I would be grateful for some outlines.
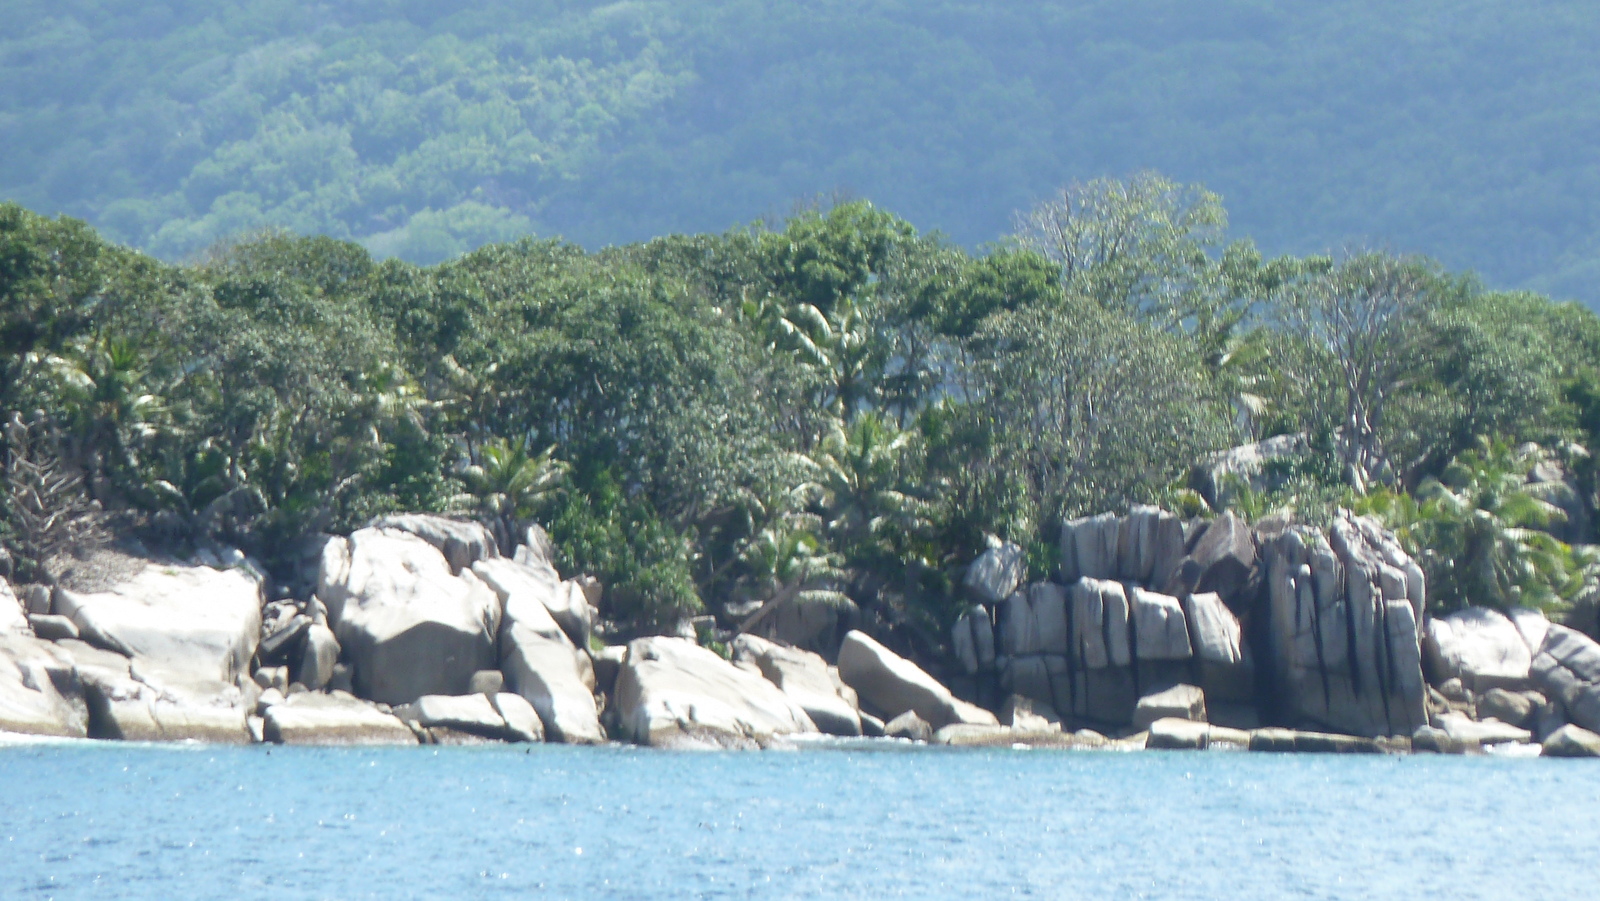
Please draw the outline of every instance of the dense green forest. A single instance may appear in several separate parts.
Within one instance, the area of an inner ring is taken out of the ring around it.
[[[273,226],[360,242],[375,254],[431,263],[491,241],[560,236],[591,248],[786,216],[795,198],[844,194],[868,198],[972,249],[1012,231],[1011,214],[1069,182],[1155,169],[1226,196],[1237,225],[1273,254],[1336,252],[1350,242],[1424,253],[1495,285],[1600,303],[1599,165],[1589,151],[1600,137],[1599,9],[1571,0],[1510,5],[1474,0],[1287,2],[1280,0],[1080,0],[1069,2],[652,0],[624,3],[494,0],[467,5],[380,0],[105,3],[101,0],[13,0],[0,10],[0,198],[85,219],[110,237],[170,260],[191,259],[220,239]]]
[[[668,628],[705,611],[731,626],[749,605],[773,599],[843,611],[933,643],[963,606],[959,573],[995,537],[1023,544],[1035,577],[1050,575],[1063,519],[1147,501],[1204,517],[1229,507],[1253,519],[1284,511],[1316,524],[1342,505],[1384,516],[1424,564],[1433,606],[1536,604],[1557,611],[1595,602],[1594,466],[1588,452],[1600,431],[1600,319],[1581,306],[1491,290],[1424,259],[1381,252],[1266,258],[1248,241],[1229,241],[1218,196],[1151,175],[1086,183],[1025,211],[1013,242],[978,255],[860,200],[798,212],[779,226],[667,237],[593,252],[553,239],[494,244],[432,267],[375,258],[356,242],[278,234],[218,248],[181,267],[106,241],[81,222],[0,205],[0,412],[5,413],[2,539],[23,579],[57,578],[81,549],[120,534],[179,550],[226,542],[292,572],[303,536],[350,529],[387,510],[440,510],[481,517],[509,544],[528,521],[547,525],[566,573],[595,572],[605,583],[603,614],[621,630]],[[1194,489],[1190,469],[1210,453],[1273,435],[1305,435],[1305,451],[1273,463],[1267,483],[1228,479],[1209,501]]]

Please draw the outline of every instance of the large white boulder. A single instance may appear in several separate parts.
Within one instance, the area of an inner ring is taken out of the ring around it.
[[[778,687],[801,707],[820,731],[833,735],[856,736],[862,733],[859,713],[847,697],[841,694],[823,658],[812,652],[781,646],[754,635],[740,635],[734,640],[732,648],[736,664],[748,661],[768,680]]]
[[[863,703],[887,721],[911,710],[937,730],[952,723],[999,724],[993,714],[955,698],[948,689],[912,662],[894,653],[864,633],[857,630],[847,633],[841,645],[838,660],[839,673],[844,682],[857,692]]]
[[[54,612],[69,617],[89,644],[123,653],[167,688],[181,690],[185,684],[209,687],[213,683],[235,684],[249,677],[249,669],[261,632],[262,585],[260,575],[250,567],[214,568],[210,566],[135,560],[133,573],[101,591],[77,592],[58,588],[54,600]]]
[[[613,698],[622,735],[635,743],[659,747],[706,747],[745,748],[764,747],[781,735],[817,732],[815,726],[800,705],[767,679],[735,666],[689,640],[669,637],[653,637],[633,640],[617,678]]]
[[[1471,607],[1429,620],[1423,646],[1435,678],[1440,681],[1458,677],[1466,687],[1476,692],[1497,688],[1520,690],[1531,686],[1532,653],[1514,621],[1498,611],[1479,607]]]
[[[346,659],[350,662],[357,695],[389,704],[409,703],[424,694],[464,694],[474,672],[495,667],[496,643],[502,612],[500,596],[469,569],[455,570],[437,546],[412,533],[392,528],[366,528],[353,533],[347,541],[330,540],[324,551],[318,590]]]
[[[88,732],[87,709],[75,675],[75,662],[69,654],[53,644],[13,631],[0,631],[0,731],[66,737],[85,737]]]
[[[1135,641],[1134,654],[1140,661],[1163,661],[1188,660],[1192,655],[1189,631],[1183,609],[1177,598],[1135,587],[1129,593],[1129,601],[1134,627]]]

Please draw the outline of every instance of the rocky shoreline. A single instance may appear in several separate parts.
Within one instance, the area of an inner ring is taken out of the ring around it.
[[[970,566],[965,584],[973,603],[950,635],[950,659],[923,668],[861,631],[849,631],[827,657],[748,633],[714,648],[682,636],[648,636],[609,646],[594,637],[598,583],[559,577],[544,533],[533,527],[509,557],[481,525],[426,515],[386,516],[349,536],[326,536],[307,549],[303,576],[277,584],[238,551],[183,561],[130,558],[92,590],[0,583],[0,732],[111,740],[310,745],[391,745],[501,742],[628,743],[661,748],[766,748],[815,735],[906,739],[947,746],[1357,753],[1437,752],[1600,757],[1600,643],[1535,611],[1470,609],[1430,619],[1421,569],[1373,521],[1344,515],[1325,533],[1284,522],[1187,521],[1154,507],[1067,523],[1055,578],[1023,586],[1022,549],[998,543]]]

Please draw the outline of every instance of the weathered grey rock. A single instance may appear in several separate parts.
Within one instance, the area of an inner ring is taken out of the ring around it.
[[[90,709],[91,736],[96,738],[151,742],[194,741],[213,744],[249,744],[255,741],[246,721],[249,709],[242,704],[212,706],[171,699],[171,695],[143,690],[131,697],[116,691],[108,691],[106,685],[91,682],[85,687]]]
[[[1379,550],[1364,537],[1358,521],[1346,515],[1334,522],[1329,540],[1311,531],[1289,530],[1264,547],[1272,681],[1277,714],[1283,721],[1315,723],[1330,729],[1361,736],[1396,735],[1408,736],[1427,721],[1419,639],[1414,608],[1409,600],[1385,600],[1379,585]],[[1329,584],[1326,575],[1342,573],[1344,578]]]
[[[761,675],[780,689],[804,710],[818,730],[831,735],[856,736],[861,734],[860,717],[855,707],[836,689],[827,664],[819,655],[794,648],[786,648],[756,636],[740,635],[733,642],[732,649],[736,663],[746,659],[753,662]]]
[[[1152,749],[1185,750],[1202,750],[1208,746],[1210,735],[1210,727],[1205,723],[1183,718],[1164,717],[1155,720],[1148,724],[1149,733],[1145,747]]]
[[[76,677],[76,661],[67,651],[51,643],[18,632],[0,631],[0,731],[64,737],[84,737],[89,733],[85,699]]]
[[[47,614],[52,613],[53,592],[49,586],[34,583],[23,585],[16,589],[16,594],[25,611],[32,614]]]
[[[371,524],[371,528],[384,529],[411,534],[430,544],[440,552],[454,572],[458,573],[480,561],[499,557],[498,545],[489,529],[479,523],[456,520],[429,514],[399,514],[380,517]]]
[[[1198,574],[1193,587],[1185,593],[1215,592],[1226,600],[1232,600],[1247,584],[1256,561],[1256,553],[1254,537],[1247,524],[1229,510],[1211,522],[1189,556]]]
[[[301,657],[295,673],[295,680],[314,692],[327,687],[332,680],[341,649],[336,636],[330,628],[313,622],[307,629]]]
[[[1133,586],[1129,593],[1129,600],[1136,638],[1134,652],[1139,661],[1188,660],[1192,655],[1188,626],[1180,603],[1177,598]]]
[[[934,734],[934,728],[913,710],[908,710],[885,723],[884,736],[892,738],[898,738],[923,742],[932,741]]]
[[[1234,703],[1253,703],[1255,699],[1254,670],[1247,648],[1242,644],[1242,632],[1238,619],[1215,592],[1186,596],[1183,605],[1195,658],[1199,668],[1201,688],[1215,701]]]
[[[1563,626],[1551,625],[1540,649],[1533,659],[1531,672],[1541,691],[1549,698],[1562,704],[1570,722],[1591,731],[1600,731],[1600,645],[1585,635]]]
[[[504,687],[505,681],[503,673],[498,670],[483,670],[474,674],[469,683],[469,693],[491,695],[500,693]]]
[[[299,641],[313,623],[311,617],[300,613],[287,619],[265,634],[258,647],[258,652],[262,660],[282,659],[291,646],[298,646]]]
[[[1494,688],[1484,693],[1477,703],[1477,711],[1480,718],[1485,719],[1492,718],[1515,727],[1526,728],[1530,725],[1533,715],[1542,703],[1542,699],[1538,704],[1526,694],[1513,692],[1500,688]]]
[[[1569,724],[1558,729],[1545,739],[1541,752],[1542,756],[1553,757],[1600,757],[1600,735],[1577,726]]]
[[[400,719],[350,695],[342,693],[326,694],[307,692],[292,696],[265,710],[263,733],[265,740],[273,743],[303,745],[409,745],[418,742],[415,733]]]
[[[1486,745],[1513,742],[1527,743],[1532,737],[1530,731],[1497,721],[1475,721],[1460,713],[1448,713],[1437,717],[1437,727],[1442,729],[1453,738],[1468,745]]]
[[[495,666],[495,640],[502,612],[500,597],[469,569],[455,575],[449,562],[434,545],[412,533],[388,528],[367,528],[351,535],[343,558],[333,551],[325,552],[318,596],[325,602],[345,659],[352,665],[356,694],[385,703],[407,703],[426,694],[464,694],[472,673]]]
[[[975,559],[968,567],[963,584],[972,599],[979,603],[996,604],[1010,596],[1026,575],[1026,560],[1024,550],[1016,543],[1006,542],[989,548]]]
[[[1427,623],[1424,650],[1436,679],[1459,678],[1465,686],[1476,693],[1495,688],[1519,690],[1529,687],[1532,654],[1512,620],[1497,611],[1476,607],[1470,607],[1445,616],[1432,619]]]
[[[1267,491],[1276,486],[1266,476],[1268,462],[1280,459],[1291,459],[1305,455],[1310,447],[1304,434],[1278,436],[1254,443],[1232,448],[1210,455],[1191,471],[1189,485],[1213,507],[1217,506],[1231,479],[1237,479],[1257,491]]]
[[[1278,728],[1251,730],[1249,750],[1257,752],[1334,753],[1380,753],[1382,749],[1373,739],[1350,735],[1302,731]]]
[[[994,629],[987,608],[981,605],[974,605],[952,626],[952,644],[954,652],[969,676],[994,668],[996,654]]]
[[[288,668],[281,666],[276,667],[262,667],[257,670],[253,678],[262,689],[275,689],[282,693],[286,694],[290,683]]]
[[[1129,604],[1124,586],[1114,581],[1083,578],[1069,587],[1069,596],[1072,607],[1072,657],[1082,668],[1093,669],[1130,666],[1134,657],[1128,641]]]
[[[257,717],[264,716],[266,710],[273,706],[286,700],[285,694],[276,688],[264,689],[257,699],[254,710]]]
[[[1002,705],[998,715],[999,724],[1012,727],[1015,731],[1026,732],[1061,731],[1060,717],[1051,707],[1026,696],[1012,693]]]
[[[547,740],[590,745],[606,741],[594,695],[596,680],[593,664],[587,653],[574,647],[543,605],[537,602],[508,605],[506,620],[500,631],[500,669],[510,690],[528,700],[539,713]]]
[[[596,680],[596,693],[608,696],[612,693],[617,675],[622,664],[626,660],[627,645],[614,645],[590,653],[591,664]]]
[[[1543,612],[1534,609],[1517,607],[1511,609],[1506,613],[1516,627],[1531,655],[1538,653],[1546,638],[1551,624]]]
[[[1225,727],[1211,724],[1208,728],[1207,748],[1213,750],[1248,750],[1250,738],[1250,732],[1245,729]]]
[[[1420,727],[1413,733],[1411,741],[1413,752],[1427,752],[1443,754],[1464,754],[1468,747],[1467,743],[1450,735],[1445,729],[1426,725]]]
[[[544,528],[536,524],[530,524],[525,531],[520,542],[514,552],[514,558],[520,563],[531,566],[545,566],[554,569],[557,552],[556,546]]]
[[[1196,686],[1181,684],[1140,698],[1133,715],[1132,725],[1137,729],[1147,728],[1157,721],[1164,719],[1178,719],[1204,723],[1207,719],[1204,692]]]
[[[992,714],[958,703],[948,689],[911,662],[900,657],[860,631],[852,631],[845,636],[838,657],[839,672],[844,681],[857,692],[862,702],[893,719],[908,710],[913,710],[933,727],[939,728],[954,722],[997,723]]]
[[[164,682],[230,683],[247,674],[260,637],[262,592],[260,576],[246,567],[227,569],[171,563],[144,562],[135,574],[102,592],[56,591],[54,611],[71,619],[86,642],[141,661],[147,671],[160,671]]]
[[[80,638],[80,633],[75,623],[69,617],[47,614],[28,614],[27,624],[38,638],[51,641],[55,641]]]
[[[1116,579],[1120,546],[1121,520],[1114,514],[1106,514],[1074,520],[1063,524],[1060,541],[1063,581],[1069,585],[1081,578]]]
[[[628,655],[618,675],[613,699],[621,734],[635,743],[659,747],[758,747],[767,745],[777,736],[817,731],[804,710],[771,682],[738,668],[687,639],[657,637],[637,639],[630,643]]]
[[[998,656],[1017,657],[1043,653],[1038,624],[1027,591],[1020,590],[1013,593],[998,609],[998,631],[1000,642]]]
[[[885,737],[886,724],[880,719],[867,713],[863,712],[860,714],[862,726],[862,733],[864,737]]]

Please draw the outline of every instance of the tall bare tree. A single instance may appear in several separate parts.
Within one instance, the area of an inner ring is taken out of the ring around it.
[[[1324,369],[1328,391],[1313,403],[1315,415],[1335,428],[1348,479],[1361,492],[1374,482],[1391,483],[1396,475],[1382,440],[1390,402],[1427,364],[1419,339],[1423,316],[1437,303],[1438,269],[1423,259],[1367,251],[1346,258],[1321,277],[1307,281],[1285,296],[1277,308],[1284,329],[1304,342],[1313,362]]]

